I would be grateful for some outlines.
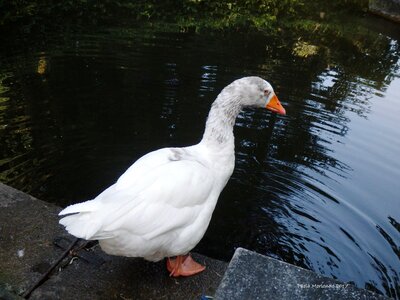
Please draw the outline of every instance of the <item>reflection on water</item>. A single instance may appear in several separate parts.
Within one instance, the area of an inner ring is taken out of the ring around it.
[[[2,181],[46,200],[65,205],[91,198],[113,182],[133,162],[148,151],[165,146],[177,146],[197,143],[201,136],[209,107],[219,91],[233,79],[247,75],[260,75],[272,83],[288,114],[284,117],[257,110],[244,111],[238,118],[235,129],[236,143],[236,168],[231,180],[221,196],[208,232],[196,250],[218,258],[229,259],[236,247],[242,246],[356,285],[400,298],[400,213],[398,201],[399,193],[400,164],[397,158],[400,150],[400,133],[398,126],[400,119],[400,38],[393,23],[384,23],[384,34],[373,31],[382,24],[372,19],[352,41],[337,37],[330,41],[307,38],[301,42],[296,38],[277,39],[261,34],[193,34],[119,28],[91,34],[67,35],[63,40],[49,36],[47,42],[33,51],[18,50],[3,56],[0,77],[0,128],[1,144],[0,177]]]

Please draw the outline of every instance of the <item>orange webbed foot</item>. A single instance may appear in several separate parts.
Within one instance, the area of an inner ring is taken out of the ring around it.
[[[189,255],[182,256],[178,256],[175,258],[167,258],[167,268],[170,273],[171,278],[172,277],[187,276],[191,276],[199,273],[205,270],[206,267],[200,264],[193,260],[193,258]]]

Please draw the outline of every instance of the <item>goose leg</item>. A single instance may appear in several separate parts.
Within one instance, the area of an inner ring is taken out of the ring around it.
[[[176,258],[167,258],[167,268],[170,273],[170,276],[174,277],[185,276],[189,276],[194,275],[201,272],[205,270],[205,266],[202,265],[193,260],[190,254],[188,255],[180,256],[176,256]]]

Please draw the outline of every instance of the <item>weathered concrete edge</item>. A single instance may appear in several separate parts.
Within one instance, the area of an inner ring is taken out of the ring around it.
[[[345,283],[287,263],[243,248],[237,248],[216,292],[214,299],[217,300],[250,298],[253,299],[263,299],[266,297],[271,300],[280,299],[340,299],[368,299],[387,300],[391,298]],[[333,286],[347,286],[341,293],[334,289],[330,290],[314,290],[310,289],[316,282],[318,285]],[[306,288],[296,285],[300,282]],[[277,270],[269,270],[272,265]],[[249,257],[252,262],[249,266]],[[294,281],[290,284],[288,280]]]
[[[57,214],[60,209],[55,205],[40,200],[30,195],[2,183],[0,183],[0,289],[4,295],[2,297],[9,299],[13,293],[15,295],[20,295],[36,281],[42,275],[34,270],[41,263],[49,265],[55,261],[62,252],[60,249],[54,249],[52,242],[47,239],[51,236],[67,235],[58,224],[57,219]]]
[[[0,283],[0,299],[3,300],[23,300],[26,298],[23,298],[17,295],[10,291],[10,288]]]

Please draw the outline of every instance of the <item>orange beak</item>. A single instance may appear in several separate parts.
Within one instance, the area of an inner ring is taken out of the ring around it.
[[[272,99],[270,101],[266,106],[266,108],[272,111],[282,115],[286,115],[286,112],[284,108],[281,104],[279,100],[276,95],[273,95]]]

